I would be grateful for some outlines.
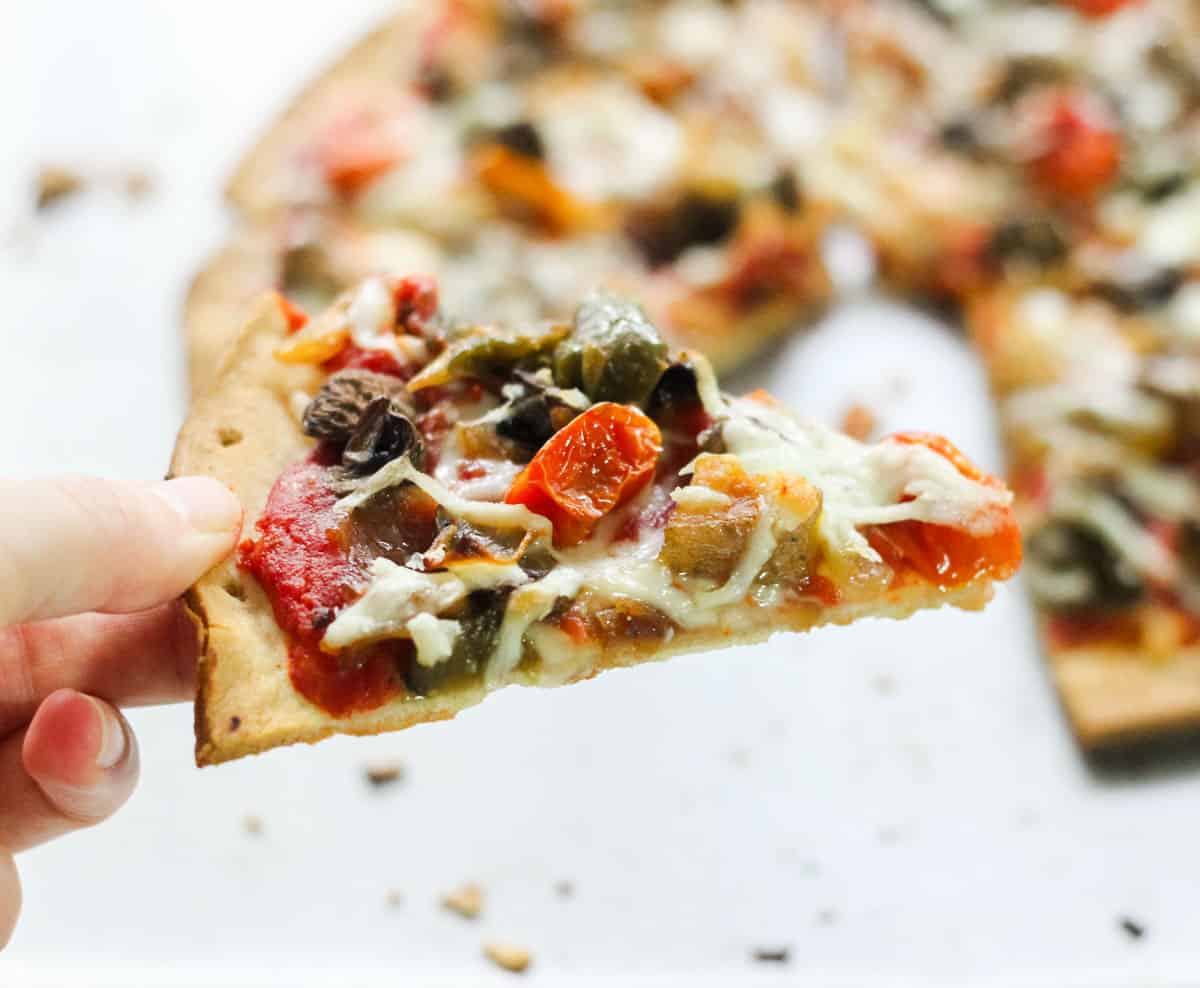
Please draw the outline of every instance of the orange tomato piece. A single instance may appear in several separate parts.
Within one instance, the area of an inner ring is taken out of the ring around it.
[[[316,154],[322,174],[331,187],[344,197],[352,197],[373,180],[394,167],[403,157],[403,150],[395,136],[384,123],[364,113],[343,119],[331,127],[320,142]]]
[[[555,181],[541,162],[526,157],[498,144],[491,144],[481,149],[474,158],[474,166],[482,183],[504,207],[534,221],[554,236],[596,226],[598,219],[596,212],[590,205],[578,199]]]
[[[603,517],[633,497],[651,481],[663,446],[660,432],[653,420],[634,407],[604,401],[591,407],[553,435],[514,481],[505,498],[506,503],[523,505],[553,522],[555,546],[564,547],[582,542]]]
[[[1011,510],[1006,508],[998,517],[996,526],[991,533],[981,536],[953,527],[912,520],[872,527],[867,533],[869,543],[897,573],[913,571],[926,581],[947,587],[957,586],[983,576],[1003,581],[1015,573],[1023,557],[1020,532]],[[925,446],[950,461],[965,478],[998,489],[1004,486],[1000,480],[980,469],[946,438],[931,433],[905,432],[889,437],[894,441]]]
[[[1106,17],[1129,5],[1140,4],[1143,0],[1065,0],[1066,4],[1075,9],[1086,16],[1095,18]]]
[[[1116,132],[1084,114],[1076,101],[1067,94],[1058,98],[1051,107],[1040,137],[1041,148],[1028,165],[1031,178],[1046,194],[1062,200],[1091,200],[1116,177],[1121,164],[1121,144]]]
[[[286,321],[289,333],[294,333],[301,329],[309,320],[308,314],[302,309],[295,305],[281,293],[276,292],[277,303]]]

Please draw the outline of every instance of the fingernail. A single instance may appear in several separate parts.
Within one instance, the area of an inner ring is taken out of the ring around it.
[[[118,715],[107,703],[88,697],[97,711],[103,731],[102,741],[95,759],[96,765],[102,769],[113,768],[124,756],[128,747],[126,732]]]
[[[242,507],[235,495],[221,483],[209,477],[182,477],[158,483],[151,489],[169,504],[194,530],[207,534],[226,534],[236,528],[242,515]]]

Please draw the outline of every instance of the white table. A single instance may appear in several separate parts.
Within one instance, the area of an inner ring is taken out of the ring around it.
[[[133,712],[145,760],[141,790],[111,824],[23,856],[26,912],[0,967],[0,984],[315,983],[380,966],[400,983],[509,983],[479,957],[481,937],[509,938],[536,951],[530,982],[554,986],[606,973],[670,984],[683,972],[733,984],[878,982],[1104,984],[1182,979],[1198,969],[1199,776],[1185,767],[1137,778],[1095,777],[1079,759],[1048,688],[1019,588],[1006,588],[982,616],[947,613],[779,639],[765,646],[625,671],[556,693],[510,690],[454,722],[368,740],[336,740],[201,771],[192,768],[190,711],[182,707]],[[8,2],[0,83],[6,149],[0,156],[0,291],[5,362],[0,417],[7,471],[20,476],[67,470],[146,478],[162,474],[184,406],[178,311],[189,275],[227,229],[218,186],[238,154],[297,84],[384,11],[383,2],[30,3]],[[941,429],[992,467],[999,463],[981,374],[958,337],[925,317],[862,298],[749,375],[814,414],[833,418],[854,398],[874,406],[887,426]],[[35,219],[27,193],[32,172],[42,160],[68,160],[100,171],[144,164],[158,179],[154,196],[135,206],[104,185]],[[471,924],[438,908],[438,895],[465,879],[481,882],[488,894],[483,918]],[[371,793],[361,774],[366,762],[393,757],[409,770],[404,784]],[[748,952],[755,946],[790,945],[788,967],[753,965]],[[1147,925],[1140,942],[1118,929],[1123,914]],[[246,814],[262,818],[261,837],[244,831]],[[558,880],[574,882],[570,900],[555,895]],[[400,908],[385,904],[389,888],[404,893]]]

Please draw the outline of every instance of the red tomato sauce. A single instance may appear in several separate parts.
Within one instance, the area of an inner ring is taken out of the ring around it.
[[[270,599],[277,623],[289,635],[288,672],[294,688],[309,700],[336,718],[371,710],[404,692],[400,669],[411,656],[412,642],[387,642],[345,654],[332,655],[321,650],[319,643],[335,611],[349,602],[353,586],[363,574],[351,561],[332,512],[336,497],[328,482],[327,466],[319,448],[313,455],[287,469],[276,481],[263,514],[256,525],[257,540],[244,540],[239,547],[239,564],[256,578]]]

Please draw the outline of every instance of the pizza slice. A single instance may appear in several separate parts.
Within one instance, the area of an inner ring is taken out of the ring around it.
[[[335,733],[373,733],[449,717],[509,683],[548,686],[586,679],[601,670],[871,616],[897,617],[942,604],[978,609],[1018,566],[1022,549],[1007,490],[940,437],[908,432],[869,446],[800,419],[761,391],[736,400],[720,393],[708,363],[699,354],[671,353],[637,305],[601,292],[585,298],[571,321],[514,329],[446,324],[428,278],[369,278],[311,320],[279,295],[269,296],[234,347],[214,388],[195,407],[181,433],[172,471],[215,475],[238,492],[247,507],[246,537],[236,556],[204,576],[188,598],[205,631],[196,714],[198,762],[205,764]]]
[[[1200,281],[1151,277],[1156,291],[1138,291],[1109,282],[1074,292],[1046,283],[994,289],[971,299],[967,323],[989,363],[1008,451],[1017,512],[1027,543],[1026,581],[1038,612],[1043,646],[1064,707],[1077,736],[1086,747],[1106,745],[1200,723],[1200,487],[1195,470],[1200,434],[1200,376],[1191,335],[1200,305]]]

